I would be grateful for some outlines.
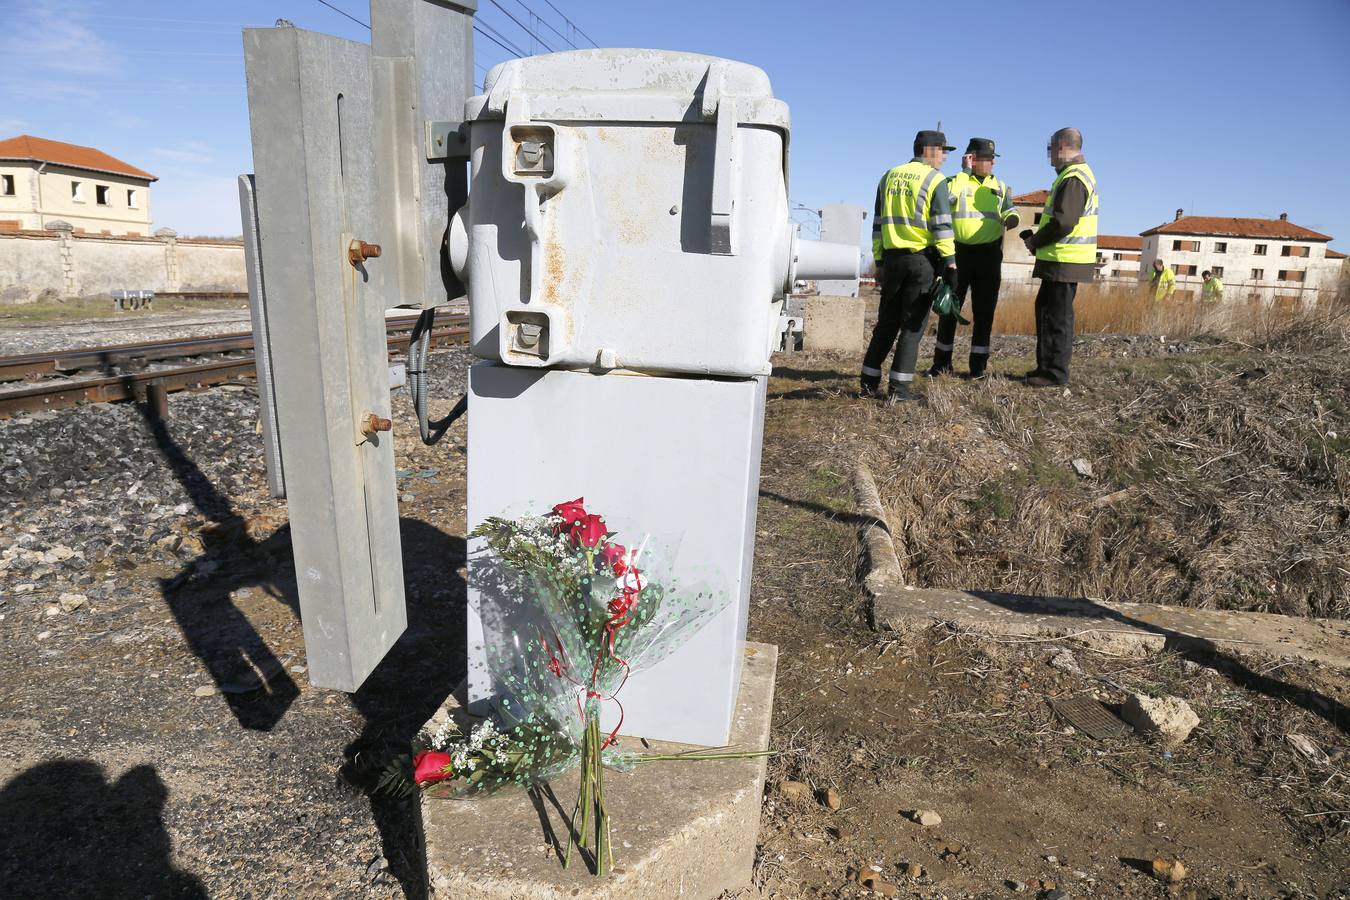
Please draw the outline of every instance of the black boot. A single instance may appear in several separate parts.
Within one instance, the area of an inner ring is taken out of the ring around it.
[[[986,377],[986,370],[989,357],[988,353],[971,353],[969,357],[969,369],[971,379],[981,379]]]
[[[951,349],[941,349],[939,348],[934,350],[934,355],[932,365],[926,373],[928,377],[934,377],[945,374],[953,374],[952,353]]]
[[[887,404],[891,406],[917,399],[908,382],[901,382],[891,381],[888,392],[887,399]]]
[[[880,376],[873,376],[864,374],[860,376],[860,384],[859,397],[866,398],[878,397],[880,390]]]

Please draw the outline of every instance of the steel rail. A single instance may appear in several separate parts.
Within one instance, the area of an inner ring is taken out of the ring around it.
[[[0,382],[14,381],[37,376],[53,376],[91,369],[107,369],[120,365],[253,350],[252,332],[235,332],[207,337],[129,343],[71,350],[25,354],[0,358]],[[389,330],[400,333],[410,331],[416,320],[415,316],[389,320]],[[445,318],[444,323],[452,326],[468,324],[465,316]]]
[[[145,371],[95,378],[55,379],[37,383],[30,387],[0,391],[0,419],[28,412],[72,407],[87,402],[118,402],[144,399],[150,384],[160,384],[167,393],[208,387],[255,376],[255,359],[250,357],[150,371]],[[436,328],[431,335],[433,344],[459,344],[468,342],[469,330],[465,324],[454,327]],[[386,340],[391,351],[402,349],[407,336],[400,334],[390,334]]]

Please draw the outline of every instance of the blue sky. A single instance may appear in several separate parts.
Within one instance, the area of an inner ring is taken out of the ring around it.
[[[1019,192],[1047,186],[1051,174],[1043,153],[1046,135],[1061,125],[1078,126],[1101,185],[1103,232],[1132,234],[1170,219],[1178,206],[1194,214],[1274,217],[1284,211],[1297,223],[1334,235],[1339,249],[1350,249],[1350,51],[1350,2],[1343,0],[1106,3],[982,2],[912,4],[900,2],[638,2],[627,0],[480,0],[480,21],[525,52],[544,52],[506,13],[533,27],[555,49],[566,46],[561,34],[587,45],[554,11],[559,9],[601,46],[650,46],[720,55],[761,66],[792,109],[792,201],[812,208],[839,200],[869,206],[881,171],[908,158],[913,131],[939,122],[960,148],[971,135],[994,137],[1002,154],[997,171]],[[365,41],[368,31],[313,0],[250,0],[186,3],[181,0],[0,0],[6,77],[0,84],[0,137],[26,133],[97,147],[161,176],[153,191],[154,223],[188,234],[238,234],[235,175],[251,168],[239,29],[284,17],[303,27]],[[486,68],[508,56],[499,46],[479,37],[478,61]],[[362,0],[329,0],[362,21],[370,16]]]

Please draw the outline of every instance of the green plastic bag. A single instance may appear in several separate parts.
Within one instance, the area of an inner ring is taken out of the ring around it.
[[[969,321],[961,316],[962,305],[957,299],[954,293],[943,278],[936,277],[930,289],[931,307],[934,312],[941,316],[954,316],[961,325],[970,325]]]

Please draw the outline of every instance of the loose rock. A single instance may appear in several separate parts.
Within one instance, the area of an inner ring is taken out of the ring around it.
[[[87,598],[85,594],[71,593],[62,593],[57,600],[61,611],[69,613],[87,604]]]
[[[1187,872],[1183,863],[1179,860],[1170,860],[1163,858],[1155,858],[1152,862],[1152,869],[1154,877],[1162,882],[1170,884],[1180,883],[1186,876]]]
[[[812,794],[810,787],[802,782],[792,781],[784,781],[779,786],[779,794],[785,800],[793,803],[804,804],[810,801]]]
[[[942,818],[936,811],[929,809],[916,809],[911,811],[907,814],[910,819],[916,823],[924,827],[936,827],[942,824]]]
[[[1153,698],[1134,693],[1126,702],[1121,713],[1123,719],[1142,732],[1158,734],[1167,747],[1175,747],[1184,742],[1192,731],[1199,723],[1199,719],[1186,701],[1176,697]]]
[[[832,811],[838,811],[842,805],[841,797],[835,789],[829,788],[824,791],[820,796],[821,803]]]

